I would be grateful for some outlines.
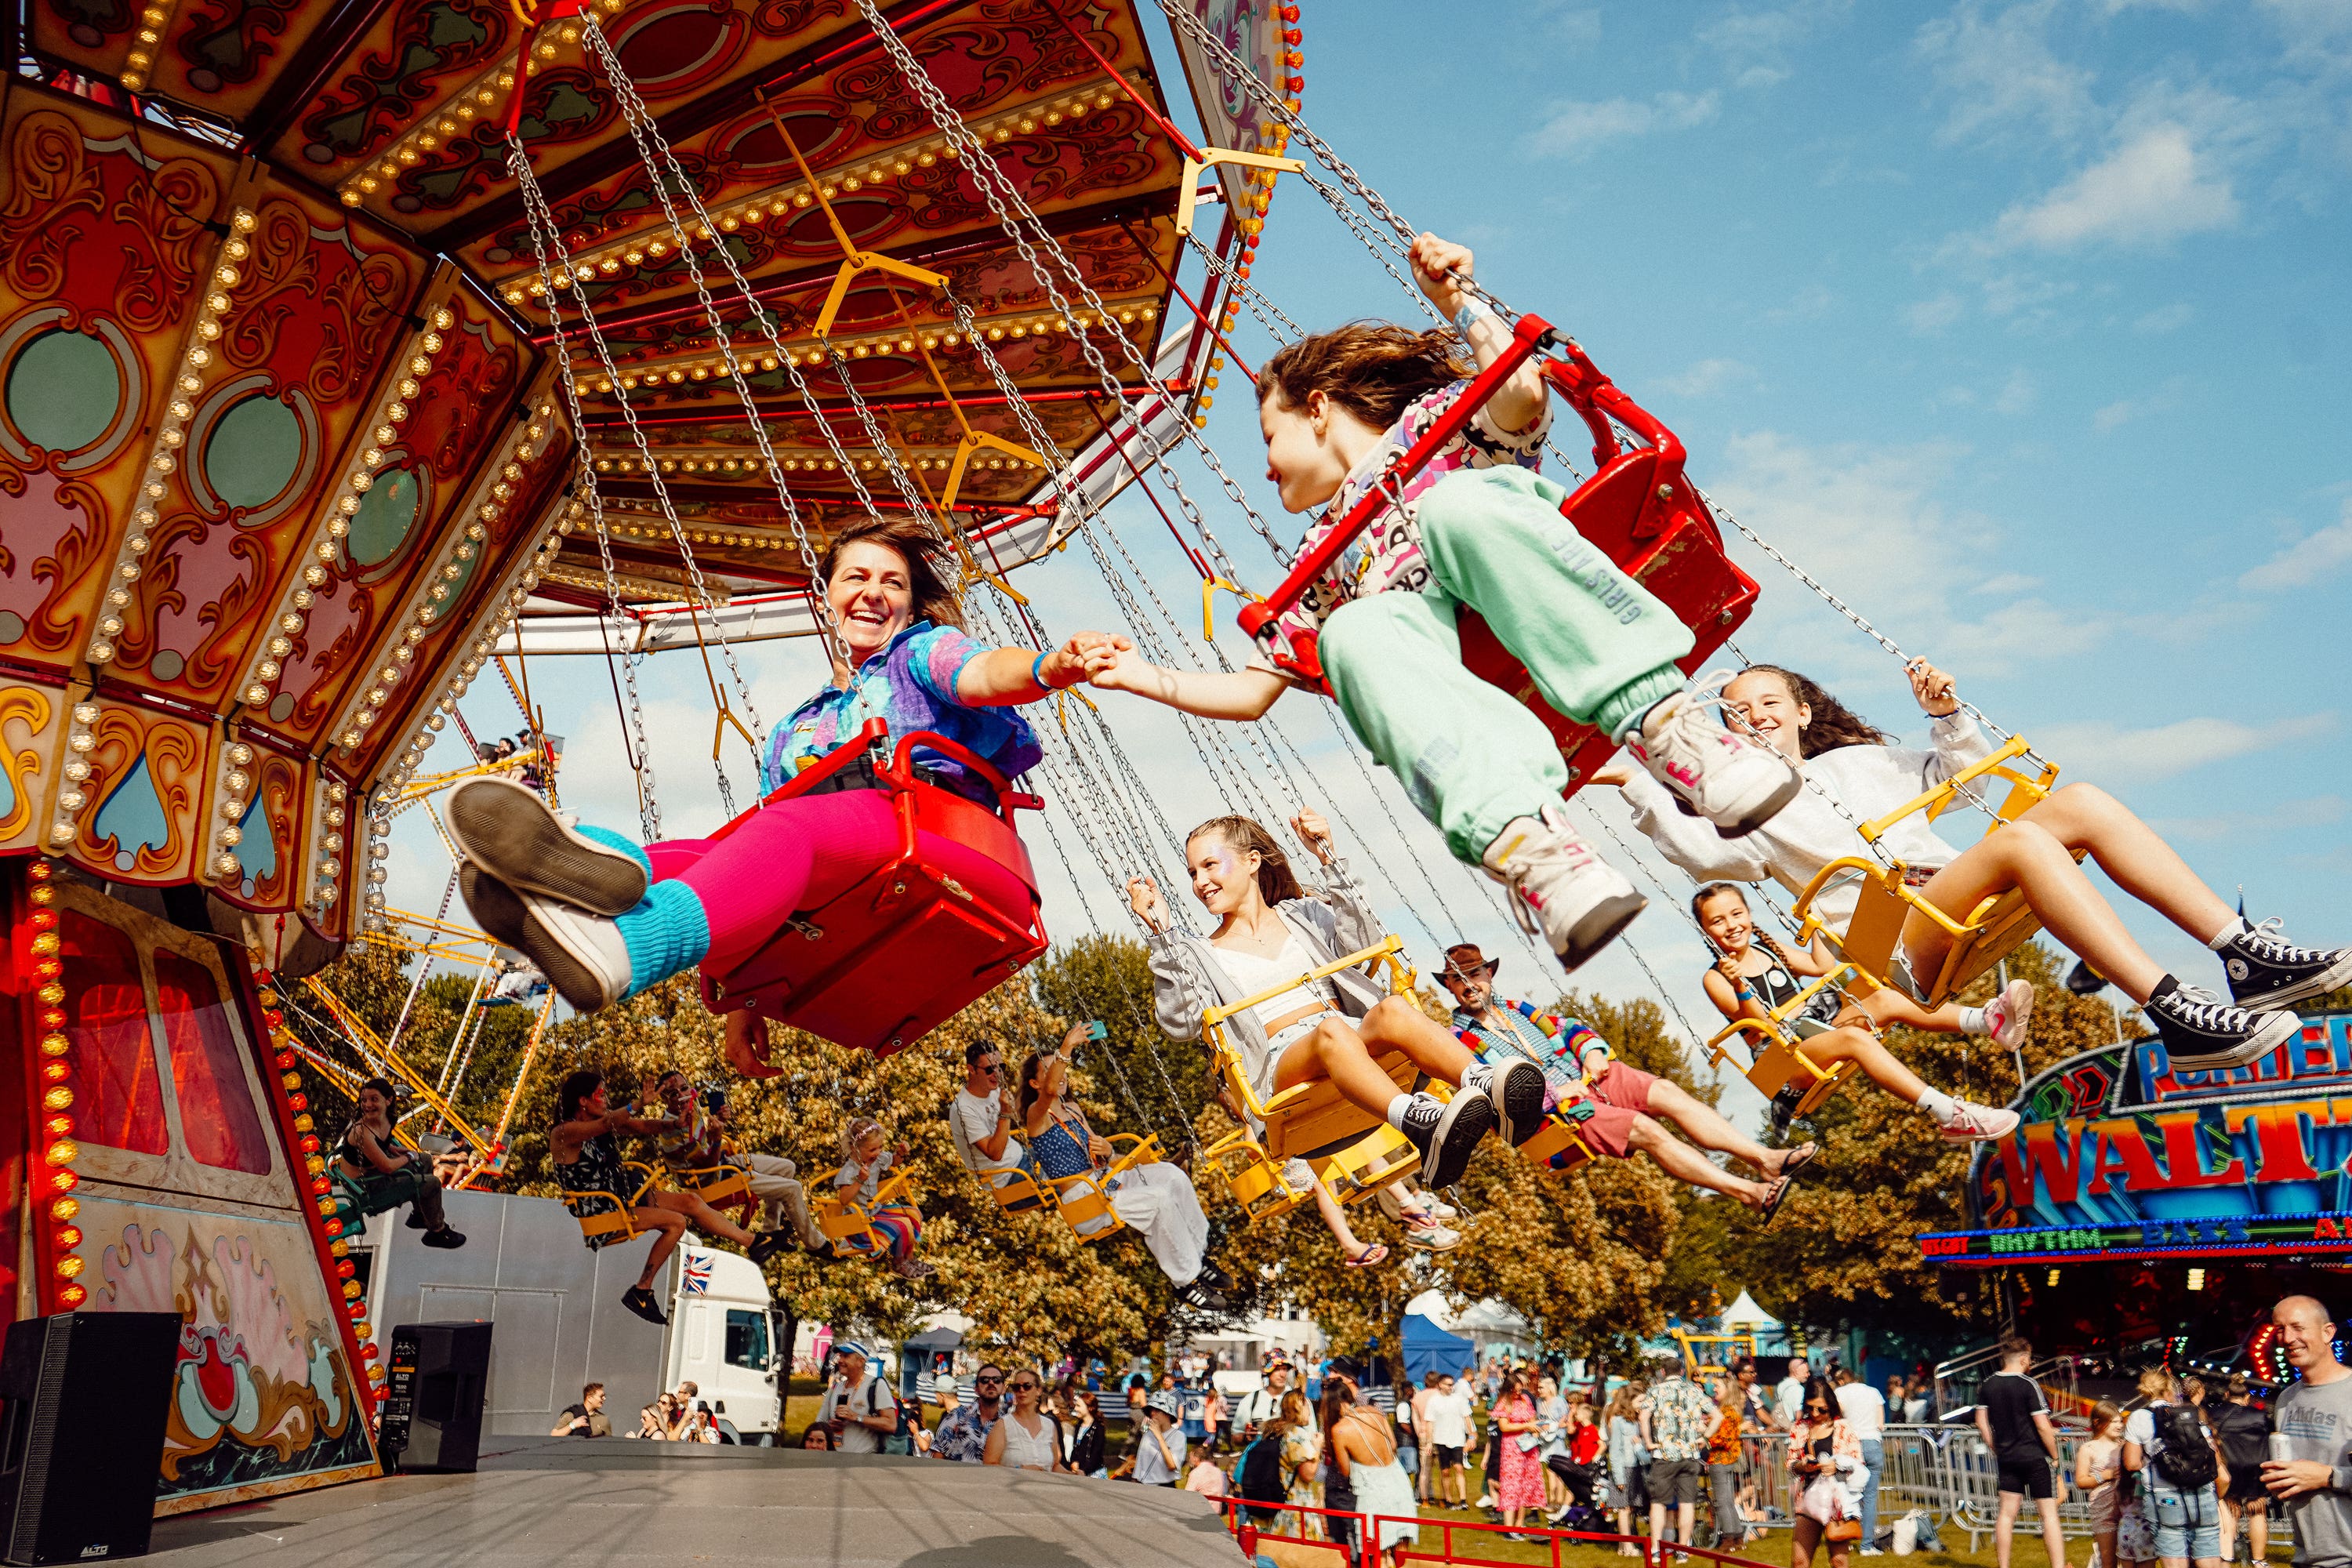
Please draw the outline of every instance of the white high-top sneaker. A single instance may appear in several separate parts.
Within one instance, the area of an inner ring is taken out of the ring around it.
[[[1640,735],[1627,742],[1627,751],[1694,814],[1711,822],[1724,837],[1741,837],[1752,832],[1790,803],[1804,786],[1796,768],[1771,747],[1727,731],[1708,710],[1712,703],[1696,690],[1686,690],[1658,702],[1644,718]]]
[[[1574,971],[1613,940],[1646,907],[1646,900],[1622,874],[1606,863],[1569,825],[1559,805],[1548,803],[1538,816],[1514,818],[1487,849],[1483,861],[1487,873],[1508,889],[1514,910],[1523,928],[1545,940],[1568,971]]]

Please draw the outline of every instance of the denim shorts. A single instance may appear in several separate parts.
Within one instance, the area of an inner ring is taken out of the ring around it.
[[[2157,1555],[2165,1559],[2214,1559],[2221,1556],[2218,1506],[2211,1488],[2186,1494],[2157,1487],[2142,1505],[2152,1512]]]

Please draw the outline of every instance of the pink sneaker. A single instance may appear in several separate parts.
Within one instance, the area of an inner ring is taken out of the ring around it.
[[[2010,982],[1983,1009],[1989,1037],[2003,1049],[2014,1049],[2024,1040],[2035,997],[2032,984],[2021,979]]]
[[[1742,837],[1754,831],[1789,804],[1803,787],[1802,777],[1786,759],[1768,746],[1728,731],[1706,710],[1717,702],[1697,690],[1685,690],[1658,702],[1643,719],[1641,734],[1627,742],[1628,752],[1675,796],[1685,810],[1712,823],[1724,837]],[[1718,671],[1702,679],[1702,684],[1717,680]]]
[[[2021,1121],[2019,1112],[2008,1110],[1998,1110],[1959,1100],[1954,1120],[1941,1128],[1941,1136],[1947,1142],[1965,1142],[1996,1140],[2013,1132]]]

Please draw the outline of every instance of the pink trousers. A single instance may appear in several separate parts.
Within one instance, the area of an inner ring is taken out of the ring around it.
[[[785,800],[753,813],[723,839],[667,839],[646,846],[655,880],[677,880],[693,890],[708,920],[711,942],[701,966],[713,974],[725,974],[758,952],[793,914],[822,907],[891,860],[899,847],[899,826],[889,793],[878,790],[854,790]],[[1019,878],[983,855],[953,841],[919,830],[918,850],[992,906],[1025,910],[1028,895]]]

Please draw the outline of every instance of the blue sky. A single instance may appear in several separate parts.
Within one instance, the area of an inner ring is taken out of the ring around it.
[[[1684,437],[1697,482],[1910,648],[1951,668],[1967,697],[2159,825],[2213,885],[2308,941],[2352,941],[2340,888],[2352,868],[2342,635],[2352,603],[2352,3],[2055,0],[2011,5],[1655,6],[1456,3],[1435,29],[1425,5],[1308,3],[1304,18],[1307,118],[1410,221],[1475,245],[1482,280],[1572,331],[1608,372]],[[1420,957],[1457,929],[1507,954],[1503,984],[1548,995],[1555,983],[1383,776],[1377,790],[1311,699],[1290,696],[1275,718],[1357,832],[1352,857]],[[1256,281],[1309,330],[1363,314],[1406,317],[1407,301],[1307,188],[1286,179],[1273,208]],[[1920,734],[1895,662],[1742,544],[1766,595],[1742,647],[1814,674],[1888,728]],[[533,690],[571,743],[568,803],[617,826],[634,818],[602,664],[534,660]],[[646,673],[667,827],[689,833],[718,819],[699,664],[663,658]],[[1181,827],[1221,809],[1197,752],[1163,711],[1128,702],[1108,710],[1167,816]],[[1687,884],[1664,868],[1633,941],[1695,1023],[1703,953],[1675,906]],[[1076,549],[1021,574],[1051,631],[1118,624],[1117,608]],[[1125,921],[1065,825],[1076,885],[1045,834],[1030,834],[1057,934]],[[1113,523],[1164,601],[1198,635],[1196,584],[1148,506],[1127,497]],[[765,643],[742,654],[771,722],[821,679],[813,647]],[[1279,522],[1245,395],[1222,400],[1209,434],[1263,512]],[[446,859],[416,821],[399,829],[393,902],[430,909]],[[1185,482],[1259,589],[1279,575],[1211,482],[1188,468]],[[2133,906],[2134,931],[2188,980],[2215,983],[2210,957]],[[1577,979],[1622,996],[1653,989],[1629,952],[1612,952]],[[478,732],[514,729],[513,707],[487,681],[467,700]],[[1254,363],[1268,345],[1245,319],[1236,346]],[[740,800],[750,794],[740,744],[728,757]]]

